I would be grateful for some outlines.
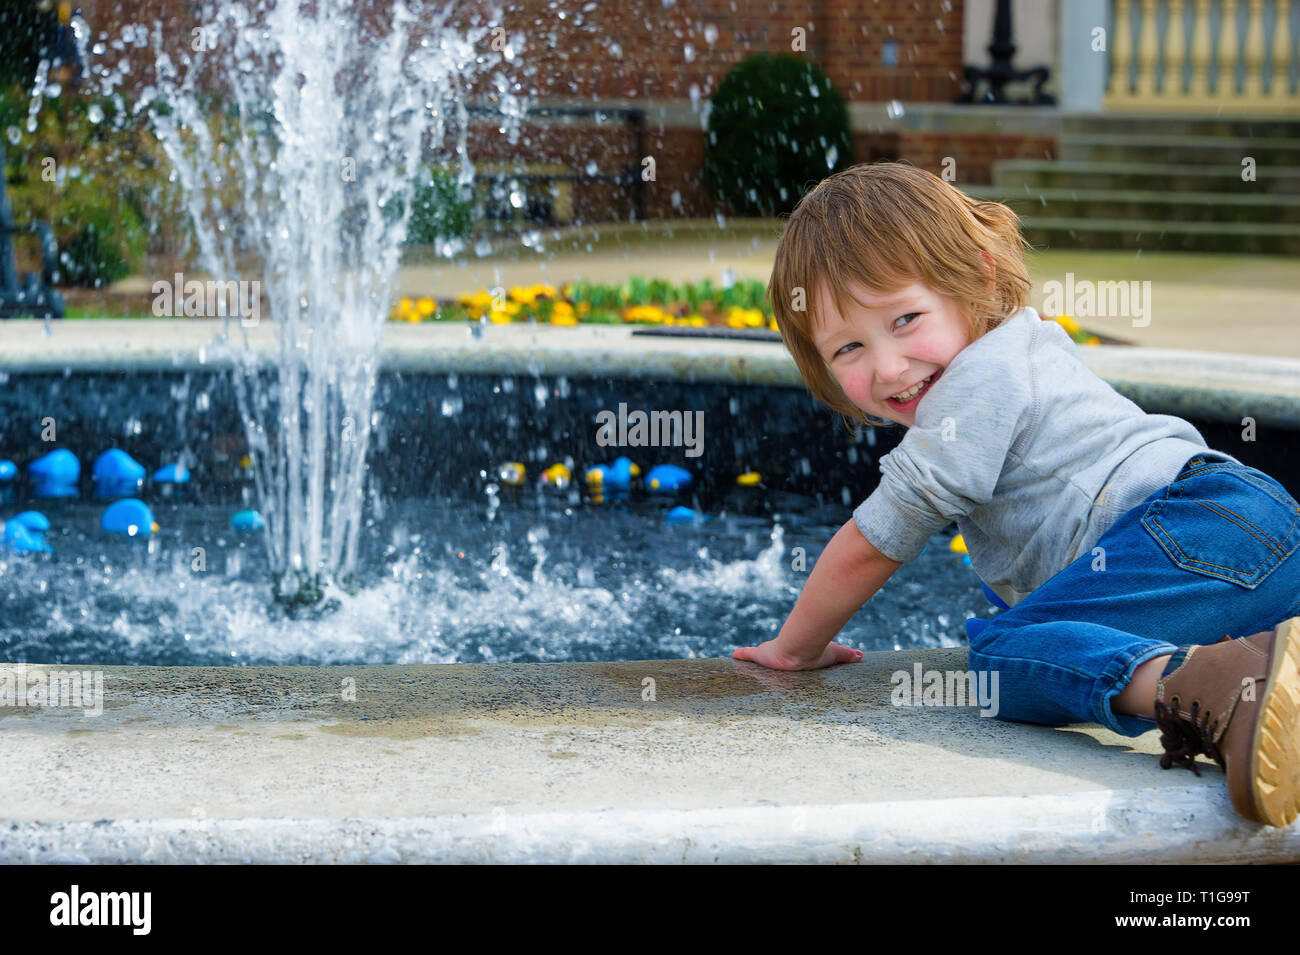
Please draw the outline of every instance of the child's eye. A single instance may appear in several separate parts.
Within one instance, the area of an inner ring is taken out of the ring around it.
[[[897,321],[901,321],[904,319],[915,318],[921,313],[909,313],[896,320],[896,323],[895,327],[907,327],[905,326],[898,326]],[[905,324],[912,324],[909,322]]]
[[[833,357],[838,357],[856,348],[860,347],[860,343],[856,342],[847,344],[838,350]]]

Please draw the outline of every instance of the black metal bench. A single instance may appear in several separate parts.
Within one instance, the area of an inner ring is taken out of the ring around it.
[[[57,243],[52,230],[46,223],[38,221],[20,227],[14,223],[9,201],[6,182],[3,175],[4,153],[0,146],[0,318],[6,319],[16,317],[63,318],[65,311],[62,297],[53,287],[59,280]],[[26,273],[19,278],[13,236],[26,233],[34,234],[39,244],[42,264],[40,273]]]

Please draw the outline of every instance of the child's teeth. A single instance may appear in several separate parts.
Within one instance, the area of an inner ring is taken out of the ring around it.
[[[933,376],[930,376],[907,391],[898,395],[894,396],[894,399],[903,402],[908,401],[923,389]]]

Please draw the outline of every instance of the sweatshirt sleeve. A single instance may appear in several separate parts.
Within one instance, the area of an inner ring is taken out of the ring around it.
[[[995,330],[961,351],[922,401],[915,422],[897,448],[880,460],[881,481],[875,491],[854,511],[854,521],[870,543],[891,560],[906,562],[919,556],[930,536],[990,500],[1013,445],[1036,424],[1039,408],[1028,339],[1008,341]]]

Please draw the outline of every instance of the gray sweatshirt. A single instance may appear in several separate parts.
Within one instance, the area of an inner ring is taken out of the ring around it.
[[[1079,357],[1078,347],[1056,321],[1044,321],[1033,308],[1025,307],[961,351],[918,405],[914,423],[897,448],[880,460],[880,486],[854,511],[854,520],[866,538],[883,554],[902,563],[918,557],[930,536],[954,520],[966,542],[974,571],[1011,607],[1091,548],[1117,518],[1172,481],[1188,459],[1209,449],[1196,429],[1178,417],[1148,414],[1093,373]]]

